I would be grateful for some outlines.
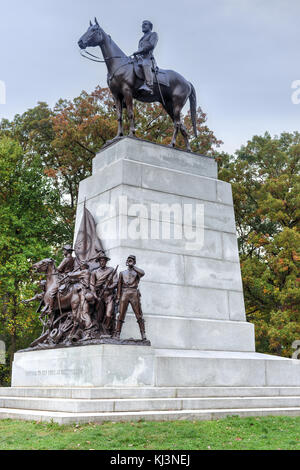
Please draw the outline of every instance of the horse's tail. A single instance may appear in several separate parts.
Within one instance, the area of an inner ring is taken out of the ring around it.
[[[196,123],[197,115],[197,101],[196,92],[194,87],[190,82],[191,88],[191,93],[189,97],[190,103],[190,108],[191,116],[193,127],[194,132],[196,139],[197,137],[197,121]]]

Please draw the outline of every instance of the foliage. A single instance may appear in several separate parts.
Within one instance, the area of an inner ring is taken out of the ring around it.
[[[299,287],[300,235],[300,133],[296,132],[292,134],[284,133],[279,137],[272,138],[267,132],[264,136],[256,136],[238,151],[235,159],[223,154],[220,176],[224,180],[232,183],[241,258],[242,271],[248,320],[256,324],[257,348],[262,352],[267,352],[291,357],[293,341],[300,338],[300,291]]]
[[[43,168],[39,159],[34,153],[25,155],[20,146],[16,141],[3,136],[0,140],[0,216],[1,222],[0,245],[0,334],[6,342],[9,349],[11,359],[16,347],[21,345],[35,330],[37,321],[36,316],[31,310],[22,305],[21,300],[31,296],[33,279],[30,268],[33,263],[50,255],[54,247],[60,241],[61,235],[58,222],[53,215],[53,209],[57,202],[56,193],[45,176]]]

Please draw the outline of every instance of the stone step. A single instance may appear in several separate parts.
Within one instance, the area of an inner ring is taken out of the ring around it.
[[[300,396],[300,387],[121,387],[25,387],[13,387],[11,388],[0,388],[0,397],[20,397],[43,398],[94,399],[155,398],[190,398],[237,397],[262,397],[285,396]]]
[[[43,411],[23,410],[10,408],[0,408],[0,419],[8,419],[47,422],[55,422],[62,425],[73,424],[112,422],[155,421],[194,420],[212,420],[225,418],[231,416],[248,417],[271,416],[300,416],[300,407],[290,407],[286,408],[253,408],[245,409],[241,408],[229,409],[217,409],[196,410],[156,411],[105,413],[67,413]]]
[[[161,349],[156,349],[156,371],[155,384],[160,387],[169,386],[184,386],[237,387],[259,387],[263,386],[272,387],[300,387],[300,361],[298,360],[258,353],[233,352],[225,351],[204,351]]]
[[[173,411],[196,410],[217,409],[231,409],[240,408],[244,409],[253,408],[293,408],[300,407],[300,396],[294,397],[234,397],[206,398],[158,398],[136,399],[104,399],[100,400],[94,399],[75,399],[12,397],[0,397],[0,408],[8,408],[30,410],[75,413],[109,413],[132,412],[155,411]]]

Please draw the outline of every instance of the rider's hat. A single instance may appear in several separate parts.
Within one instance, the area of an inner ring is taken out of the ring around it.
[[[74,250],[71,245],[64,245],[63,248],[63,250],[70,252],[73,252]]]
[[[108,261],[112,260],[108,257],[107,256],[104,251],[100,251],[97,256],[97,260],[104,259],[106,259]]]

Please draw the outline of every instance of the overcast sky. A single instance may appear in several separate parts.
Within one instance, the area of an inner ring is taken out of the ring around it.
[[[52,107],[59,98],[72,98],[79,95],[83,89],[90,92],[98,85],[106,86],[106,69],[104,64],[96,64],[80,57],[76,42],[87,29],[89,20],[95,16],[103,28],[128,55],[135,51],[141,35],[141,21],[149,18],[154,24],[154,29],[159,35],[159,42],[155,54],[159,67],[175,69],[195,85],[199,104],[208,116],[208,125],[224,143],[223,150],[233,152],[255,134],[261,134],[268,130],[272,134],[288,131],[299,130],[300,106],[292,103],[292,82],[300,79],[300,0],[294,0],[82,0],[0,0],[0,79],[6,83],[7,91],[6,104],[0,105],[0,117],[12,118],[16,113],[22,113],[40,101],[46,101]]]

